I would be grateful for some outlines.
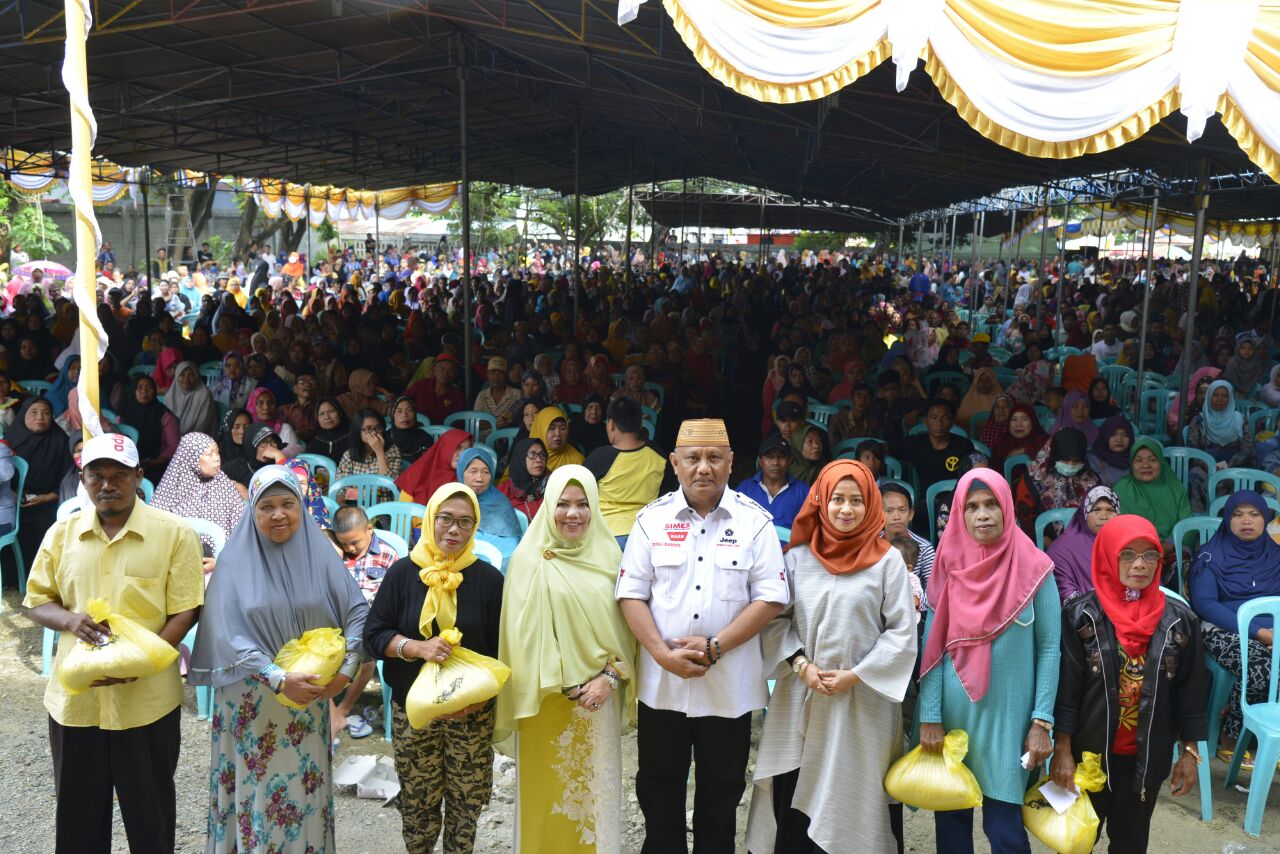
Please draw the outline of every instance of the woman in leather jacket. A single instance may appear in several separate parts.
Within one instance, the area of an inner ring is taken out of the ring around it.
[[[1159,785],[1170,775],[1175,739],[1183,745],[1172,768],[1171,792],[1175,797],[1188,793],[1194,785],[1197,763],[1207,759],[1198,755],[1195,744],[1207,736],[1205,713],[1209,685],[1197,617],[1185,603],[1164,594],[1158,582],[1163,555],[1157,531],[1145,517],[1120,514],[1103,525],[1095,541],[1091,560],[1095,590],[1075,598],[1064,606],[1060,673],[1055,712],[1055,748],[1050,772],[1055,783],[1074,790],[1074,772],[1084,750],[1100,754],[1108,782],[1101,792],[1089,794],[1102,825],[1106,824],[1112,854],[1145,852]]]

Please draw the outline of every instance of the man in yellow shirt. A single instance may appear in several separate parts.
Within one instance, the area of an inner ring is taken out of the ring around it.
[[[78,642],[101,643],[110,633],[110,625],[97,623],[85,612],[90,599],[105,598],[112,612],[127,616],[176,647],[195,621],[203,599],[202,550],[194,531],[178,517],[137,500],[137,490],[143,477],[135,444],[121,434],[104,434],[83,445],[81,479],[95,508],[57,522],[47,531],[33,565],[24,604],[33,622],[61,632],[58,655],[45,691],[56,792],[56,852],[110,852],[113,792],[118,799],[131,852],[173,852],[175,844],[176,811],[174,778],[180,747],[180,710],[183,694],[177,661],[158,674],[135,679],[102,678],[81,694],[70,694],[59,679],[63,660]]]
[[[597,479],[602,513],[612,533],[623,548],[639,511],[658,497],[667,463],[663,454],[643,438],[642,411],[638,402],[629,397],[615,397],[609,404],[606,415],[606,433],[611,445],[593,450],[584,464]]]

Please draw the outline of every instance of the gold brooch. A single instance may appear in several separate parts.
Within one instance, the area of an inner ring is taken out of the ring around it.
[[[555,554],[552,550],[548,549],[543,551],[543,556],[545,560],[551,560],[555,558]]]

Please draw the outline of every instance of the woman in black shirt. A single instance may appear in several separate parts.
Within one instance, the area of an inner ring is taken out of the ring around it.
[[[405,710],[406,697],[425,660],[445,661],[452,647],[438,635],[444,629],[455,628],[462,633],[461,646],[483,655],[497,658],[503,577],[497,569],[475,556],[472,549],[480,515],[476,495],[462,483],[445,483],[431,496],[422,524],[423,535],[409,556],[390,567],[372,605],[365,631],[366,653],[383,661],[383,676],[392,691],[395,763],[402,787],[399,798],[405,844],[409,851],[432,851],[443,827],[446,851],[468,851],[473,846],[478,818],[491,795],[495,706],[492,700],[434,720],[421,730],[410,727]]]

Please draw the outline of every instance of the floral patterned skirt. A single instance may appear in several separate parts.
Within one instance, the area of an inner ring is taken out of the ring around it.
[[[332,779],[328,740],[330,729],[328,701],[318,701],[299,711],[280,704],[268,687],[252,678],[214,690],[207,854],[226,852],[298,852],[302,854],[324,854],[335,850]]]

